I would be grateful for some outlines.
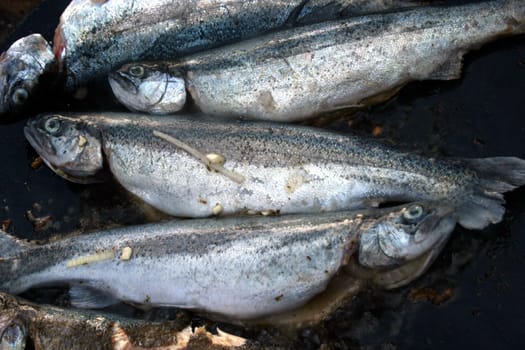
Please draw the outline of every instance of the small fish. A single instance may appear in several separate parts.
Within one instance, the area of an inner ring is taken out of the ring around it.
[[[447,80],[460,78],[464,53],[496,38],[525,32],[525,2],[518,0],[501,1],[487,1],[459,6],[439,7],[425,6],[401,11],[350,18],[297,27],[272,33],[242,42],[170,61],[128,63],[110,76],[109,81],[116,98],[129,109],[156,114],[170,114],[182,109],[191,94],[191,100],[203,113],[224,117],[260,119],[276,121],[300,121],[322,113],[344,108],[365,106],[383,101],[389,98],[408,82],[428,79]]]
[[[220,121],[201,115],[170,118],[124,113],[63,114],[42,115],[30,120],[24,130],[27,139],[52,170],[70,181],[85,183],[101,180],[105,172],[110,172],[125,188],[156,208],[175,216],[194,217],[241,213],[314,213],[366,207],[389,201],[446,200],[457,210],[460,225],[477,230],[500,221],[505,211],[503,194],[525,183],[525,160],[512,157],[500,157],[481,159],[435,159],[396,150],[366,139],[302,126],[258,122]]]
[[[207,345],[206,349],[221,349],[227,348],[252,349],[251,344],[245,339],[219,331],[219,335],[213,335],[200,326],[194,330],[184,322],[190,319],[184,318],[161,322],[153,322],[105,313],[86,310],[69,310],[54,306],[46,305],[40,305],[0,292],[0,350],[24,350],[29,343],[34,350],[66,349],[70,350],[111,349],[116,350],[125,349],[129,350],[136,349],[182,350],[187,348],[194,349],[196,343],[203,342]],[[140,348],[132,343],[140,344]],[[134,339],[133,343],[130,338]]]
[[[51,47],[45,39],[40,34],[33,34],[18,40],[5,52],[0,57],[0,115],[9,112],[15,112],[25,105],[36,89],[43,75],[52,73],[56,68],[56,62]]]
[[[420,275],[434,259],[455,227],[456,219],[454,212],[448,204],[430,203],[415,203],[404,206],[348,212],[334,212],[312,215],[297,215],[273,217],[252,216],[211,219],[182,220],[101,231],[63,239],[42,245],[23,242],[4,233],[0,233],[0,290],[16,294],[40,285],[69,284],[71,303],[78,307],[93,307],[109,305],[117,300],[150,306],[166,306],[197,310],[229,320],[248,320],[299,308],[326,288],[328,284],[351,259],[358,258],[358,264],[369,270],[379,269],[383,273],[414,263],[418,266],[417,270],[411,269],[409,275],[398,272],[392,280],[382,286],[388,288],[404,285]],[[132,252],[125,260],[122,256],[128,248]]]

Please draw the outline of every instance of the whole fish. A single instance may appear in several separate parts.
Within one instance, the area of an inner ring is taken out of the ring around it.
[[[162,322],[153,322],[105,313],[86,310],[69,310],[54,306],[46,305],[40,305],[0,292],[0,350],[26,350],[26,345],[31,344],[31,349],[39,350],[66,349],[70,350],[111,349],[125,349],[129,350],[148,349],[168,349],[167,347],[159,348],[158,345],[169,346],[182,350],[188,348],[195,349],[195,343],[199,341],[205,343],[208,349],[222,349],[226,346],[242,349],[249,349],[253,348],[245,339],[222,332],[217,335],[213,335],[207,332],[202,328],[196,328],[194,332],[188,325],[189,319],[178,319]],[[134,347],[133,343],[139,343],[142,347]]]
[[[175,0],[73,0],[63,12],[53,40],[53,48],[56,58],[52,63],[60,68],[60,77],[56,77],[55,82],[62,84],[70,91],[96,80],[105,79],[109,73],[125,63],[138,60],[167,59],[257,35],[270,30],[288,25],[297,25],[364,13],[368,11],[384,11],[401,7],[422,5],[425,1],[409,0],[337,0],[333,1],[319,0],[296,0],[292,1],[272,0],[193,0],[189,1]],[[29,69],[14,69],[8,74],[19,79],[27,79],[24,75],[30,74],[34,85],[43,71],[40,67]],[[13,90],[11,81],[0,72],[0,92]],[[12,104],[1,100],[0,113],[12,112]],[[16,66],[20,60],[15,57],[8,59],[9,64]],[[24,51],[30,55],[36,52],[33,47],[25,47]],[[64,88],[59,86],[54,89]]]
[[[44,75],[53,73],[56,67],[55,61],[51,47],[41,35],[37,34],[33,34],[18,40],[5,52],[0,57],[0,114],[12,111],[16,111],[26,104],[29,99],[34,93]]]
[[[97,1],[87,0],[73,0],[62,15],[54,39],[55,54],[66,74],[68,86],[77,86],[95,76],[103,76],[123,63],[140,59],[165,59],[187,53],[205,49],[248,37],[254,36],[269,30],[283,26],[325,20],[332,16],[336,17],[354,14],[360,14],[367,10],[380,11],[417,4],[417,1],[378,1],[349,0],[336,1],[302,0],[289,1],[263,0],[231,0],[227,1],[205,0],[180,1],[176,0],[134,1],[122,0]],[[93,53],[97,53],[97,57],[93,60]]]
[[[267,214],[308,213],[349,209],[376,205],[380,202],[446,199],[457,211],[460,224],[468,228],[481,228],[500,221],[505,211],[503,193],[523,184],[525,180],[525,160],[512,157],[500,157],[481,159],[435,159],[396,150],[358,137],[306,127],[276,123],[220,121],[200,115],[175,118],[156,117],[124,113],[65,114],[42,115],[29,121],[24,131],[27,139],[51,169],[68,180],[83,183],[99,181],[108,169],[125,188],[156,208],[176,216],[193,217],[250,212]]]
[[[521,0],[487,1],[459,6],[439,7],[426,6],[412,9],[326,22],[284,30],[228,46],[170,61],[129,63],[109,77],[110,84],[117,99],[131,110],[159,114],[175,113],[185,106],[188,94],[201,111],[211,115],[280,121],[297,121],[307,119],[321,113],[349,107],[360,107],[384,101],[410,81],[430,79],[446,80],[459,78],[465,53],[499,37],[525,32],[525,2]]]
[[[421,274],[435,258],[452,232],[456,222],[454,211],[447,203],[414,203],[406,206],[360,211],[272,217],[253,216],[210,219],[183,220],[114,229],[63,239],[42,245],[25,243],[4,233],[0,233],[0,290],[16,294],[40,285],[68,284],[72,286],[70,293],[72,304],[81,307],[91,307],[107,305],[113,302],[112,298],[141,305],[168,306],[199,310],[232,320],[252,319],[296,309],[323,291],[338,272],[353,258],[361,267],[392,277],[387,281],[382,279],[382,287],[391,288],[406,284]],[[409,269],[401,269],[407,265],[416,265]]]

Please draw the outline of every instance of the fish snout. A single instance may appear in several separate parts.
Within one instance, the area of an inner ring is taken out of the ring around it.
[[[124,92],[128,94],[132,94],[136,95],[138,93],[138,89],[137,85],[129,75],[123,71],[119,70],[114,72],[109,75],[108,79],[113,91],[119,91]]]

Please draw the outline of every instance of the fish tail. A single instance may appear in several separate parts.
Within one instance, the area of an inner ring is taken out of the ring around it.
[[[509,14],[510,14],[510,18],[508,21],[509,29],[516,33],[525,33],[525,3],[518,1],[510,0],[506,0],[502,2],[502,6],[506,7]]]
[[[476,173],[478,178],[477,187],[457,209],[458,221],[463,227],[470,229],[482,229],[491,224],[500,222],[505,212],[504,206],[505,202],[503,194],[525,184],[525,160],[515,157],[494,157],[492,158],[470,159],[462,159],[462,162]]]
[[[16,269],[15,261],[17,257],[19,257],[21,253],[29,249],[29,244],[0,230],[0,288],[2,288],[3,282],[11,280]]]

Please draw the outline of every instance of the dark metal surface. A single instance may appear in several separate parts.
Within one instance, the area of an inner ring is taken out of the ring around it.
[[[525,188],[506,195],[507,211],[504,221],[483,231],[456,229],[452,239],[430,271],[409,286],[390,292],[365,291],[348,306],[335,313],[328,321],[318,327],[300,331],[298,335],[286,339],[299,348],[318,348],[322,343],[334,348],[434,349],[497,348],[523,348],[525,323],[525,280],[522,272],[525,267]],[[480,157],[510,155],[525,158],[525,36],[498,41],[467,56],[463,79],[451,82],[422,82],[406,86],[395,100],[332,122],[328,127],[339,130],[357,132],[367,136],[374,134],[395,145],[431,155],[437,154],[458,157]],[[71,184],[55,175],[44,165],[34,170],[30,165],[36,155],[24,138],[22,130],[25,123],[22,119],[0,124],[0,221],[11,220],[9,232],[21,237],[39,239],[76,230],[89,230],[115,224],[121,225],[157,220],[163,216],[144,206],[114,183],[86,186]],[[2,51],[16,39],[32,32],[40,32],[50,39],[59,15],[69,1],[48,0],[43,2],[39,7],[4,44]],[[103,97],[104,86],[89,89],[88,97],[80,103],[65,99],[58,94],[52,104],[61,109],[98,109],[107,104],[114,110],[112,100]],[[425,287],[441,293],[451,292],[451,299],[438,306],[426,301],[415,303],[410,295],[414,289]],[[237,327],[221,325],[222,329],[270,342],[286,338],[277,330],[243,330]],[[28,209],[37,217],[51,215],[50,227],[41,231],[33,231],[33,224],[26,218]],[[23,117],[52,108],[47,105],[33,105],[32,110]],[[195,323],[213,323],[195,317]]]

